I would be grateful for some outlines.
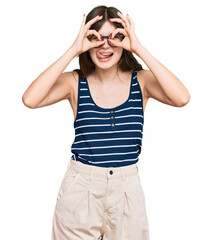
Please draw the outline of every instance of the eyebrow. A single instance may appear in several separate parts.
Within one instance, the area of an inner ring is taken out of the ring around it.
[[[109,35],[104,35],[104,36],[108,36],[112,34],[111,32]],[[102,37],[103,35],[104,34],[100,34]]]

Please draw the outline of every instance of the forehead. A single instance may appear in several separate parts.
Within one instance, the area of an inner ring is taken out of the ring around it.
[[[99,31],[100,35],[110,35],[116,28],[111,22],[107,21],[106,21],[99,30],[98,33]]]

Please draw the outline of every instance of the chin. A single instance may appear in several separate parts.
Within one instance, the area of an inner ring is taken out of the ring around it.
[[[97,58],[99,57],[95,54],[96,55],[91,56],[91,58],[94,64],[100,68],[105,69],[107,69],[117,64],[118,64],[119,61],[121,56],[119,58],[114,54],[111,56],[107,58]]]

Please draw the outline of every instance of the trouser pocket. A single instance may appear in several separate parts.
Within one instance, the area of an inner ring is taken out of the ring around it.
[[[57,195],[56,204],[55,208],[57,208],[59,206],[60,202],[64,195],[67,191],[71,191],[70,190],[73,186],[77,179],[78,173],[79,172],[77,172],[73,169],[72,168],[68,168],[63,178]]]

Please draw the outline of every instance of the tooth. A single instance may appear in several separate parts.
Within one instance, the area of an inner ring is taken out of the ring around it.
[[[111,55],[111,53],[106,54],[102,53],[100,54],[106,56]]]

